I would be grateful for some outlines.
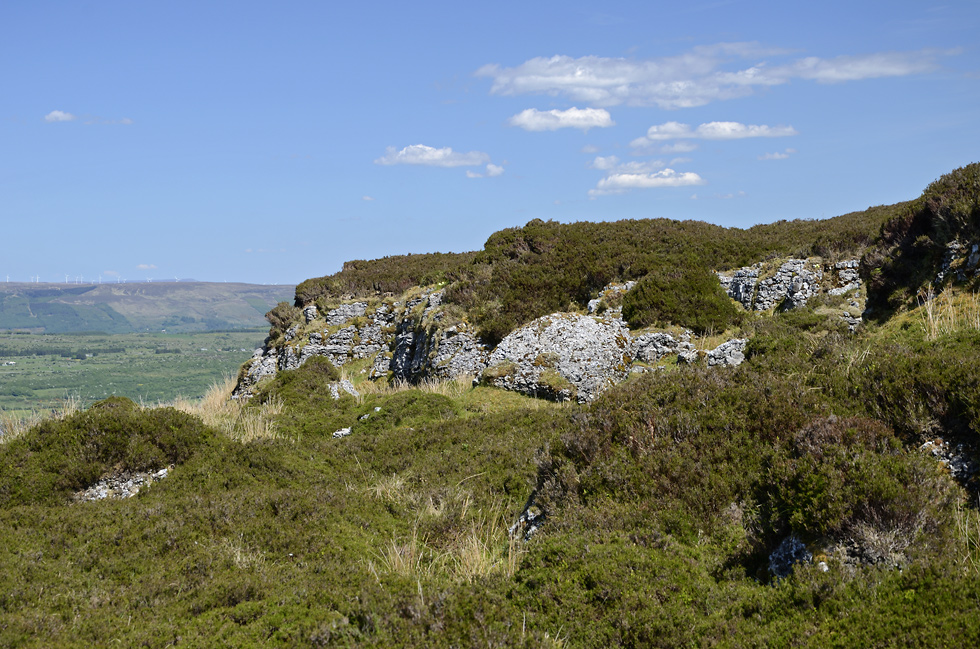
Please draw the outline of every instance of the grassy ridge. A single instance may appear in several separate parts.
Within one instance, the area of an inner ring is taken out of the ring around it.
[[[321,301],[321,307],[344,297],[365,297],[381,292],[399,292],[414,284],[447,284],[446,301],[461,306],[485,340],[494,343],[520,325],[550,312],[583,308],[608,282],[650,279],[650,294],[661,290],[680,269],[688,276],[710,277],[709,272],[750,264],[770,256],[819,255],[832,259],[846,255],[859,255],[878,235],[883,224],[912,208],[909,203],[852,213],[823,221],[782,221],[745,230],[717,226],[701,222],[657,219],[565,224],[535,220],[522,227],[503,230],[491,236],[480,253],[392,256],[369,262],[349,262],[342,271],[331,276],[307,280],[297,287],[296,306]],[[635,304],[630,324],[637,327],[660,322],[704,329],[698,317],[705,304],[717,301],[716,296],[706,295],[686,306],[674,299],[668,319],[664,310],[648,303]],[[709,319],[716,328],[733,323],[732,315],[720,313]],[[682,282],[684,291],[692,288],[689,282]]]
[[[920,200],[820,222],[793,222],[734,232],[699,223],[633,222],[567,225],[539,222],[495,235],[478,255],[379,260],[395,267],[392,288],[413,277],[440,277],[452,299],[493,336],[537,310],[579,305],[590,285],[635,276],[646,286],[702,286],[706,258],[738,266],[771,254],[849,255],[866,249],[862,269],[881,305],[880,318],[851,335],[839,317],[846,299],[824,296],[786,314],[741,314],[740,333],[750,338],[745,362],[735,369],[679,365],[630,378],[589,405],[547,403],[463,381],[388,387],[365,380],[369,359],[337,368],[322,360],[276,375],[244,406],[214,391],[188,415],[113,402],[33,428],[0,445],[0,584],[0,646],[103,646],[380,647],[975,646],[980,640],[980,515],[976,510],[977,479],[957,481],[921,444],[946,442],[976,457],[980,439],[980,304],[974,282],[934,287],[940,294],[919,305],[913,298],[953,237],[976,237],[980,191],[973,166],[942,178]],[[151,469],[173,462],[169,477],[127,500],[74,504],[70,493],[110,467]],[[371,263],[309,285],[320,301],[381,289],[369,280]],[[814,555],[780,580],[768,571],[769,555],[791,534]],[[529,539],[508,529],[527,507],[541,526]],[[362,396],[332,399],[328,385],[341,378],[353,380]],[[273,325],[284,326],[298,312],[287,304],[275,311]],[[638,291],[635,307],[657,306],[657,291]],[[667,274],[667,263],[690,273]],[[916,248],[936,253],[915,259]]]
[[[321,363],[282,373],[244,412],[275,408],[271,426],[250,441],[201,429],[193,418],[172,421],[176,439],[192,440],[168,478],[127,501],[69,504],[66,495],[75,484],[43,482],[0,505],[0,582],[15,585],[0,594],[0,644],[21,646],[164,645],[221,646],[456,646],[575,647],[714,645],[816,646],[969,645],[980,633],[976,594],[980,586],[980,517],[961,506],[963,493],[931,458],[901,443],[933,431],[930,420],[963,435],[977,435],[980,393],[972,368],[980,361],[980,331],[963,319],[955,329],[931,337],[927,313],[920,309],[857,338],[842,335],[833,319],[813,308],[749,324],[758,328],[748,362],[729,372],[690,367],[638,377],[611,390],[592,406],[550,404],[464,382],[371,392],[362,382],[363,398],[330,399],[326,384],[341,375]],[[100,413],[76,415],[0,447],[0,466],[22,467],[31,458],[59,458],[56,475],[79,476],[104,458],[151,458],[159,452],[94,425]],[[822,553],[833,538],[854,538],[887,558],[879,567],[846,567],[828,553],[829,572],[806,564],[782,581],[769,581],[766,555],[790,531]],[[546,522],[529,542],[515,542],[506,532],[531,496]],[[166,412],[146,411],[146,431]],[[332,431],[351,426],[351,436],[334,440]]]

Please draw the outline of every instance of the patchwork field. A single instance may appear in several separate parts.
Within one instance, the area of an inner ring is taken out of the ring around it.
[[[172,400],[179,396],[194,398],[202,396],[210,385],[223,376],[236,374],[239,367],[263,341],[268,330],[264,329],[176,334],[163,333],[92,334],[39,334],[0,332],[0,410],[18,413],[45,412],[56,408],[67,398],[77,398],[83,407],[112,395],[126,396],[138,402],[153,403]]]

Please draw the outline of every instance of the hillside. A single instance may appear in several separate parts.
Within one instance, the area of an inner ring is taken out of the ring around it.
[[[111,284],[43,284],[9,282],[0,284],[0,330],[27,330],[37,333],[69,333],[86,332],[125,333],[166,330],[173,333],[256,328],[264,325],[263,314],[280,300],[289,299],[295,287],[284,285],[271,286],[234,283],[187,282],[156,282]]]
[[[906,647],[976,646],[980,640],[980,371],[980,163],[945,174],[915,199],[822,221],[784,222],[743,230],[659,219],[601,224],[532,223],[492,235],[480,252],[350,261],[339,274],[305,281],[266,315],[271,328],[263,350],[243,366],[236,383],[214,388],[201,402],[147,410],[117,396],[28,428],[12,426],[0,445],[0,584],[0,646],[488,647]]]

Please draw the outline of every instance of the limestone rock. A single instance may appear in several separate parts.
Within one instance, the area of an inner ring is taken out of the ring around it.
[[[835,263],[833,267],[833,274],[836,275],[836,285],[827,292],[832,295],[842,295],[850,291],[860,289],[862,282],[860,278],[858,270],[859,266],[859,259],[851,259]]]
[[[350,395],[356,398],[360,396],[350,381],[346,379],[342,379],[341,381],[329,383],[329,388],[331,395],[334,400],[339,400],[341,397],[341,391],[345,392]]]
[[[633,353],[635,360],[650,363],[654,363],[670,355],[693,351],[695,346],[688,341],[677,340],[668,333],[647,333],[640,335],[633,339]]]
[[[706,357],[708,366],[728,366],[732,367],[740,365],[745,359],[744,350],[747,343],[747,339],[732,339],[707,352]]]
[[[608,306],[610,302],[621,301],[622,297],[636,285],[637,281],[628,281],[624,283],[610,283],[601,290],[598,297],[589,301],[587,305],[589,315],[598,314],[603,305]],[[621,310],[621,306],[611,309],[617,317]]]
[[[80,502],[110,499],[124,499],[137,495],[143,487],[148,486],[154,482],[166,478],[169,472],[169,468],[165,467],[157,471],[143,472],[132,472],[126,471],[106,476],[91,486],[74,494],[74,499]]]
[[[486,346],[470,333],[453,326],[441,332],[435,346],[435,351],[430,361],[431,373],[438,378],[448,379],[466,375],[478,375],[486,368],[490,353]]]
[[[609,385],[627,378],[632,361],[630,336],[623,322],[565,313],[556,313],[538,319],[506,336],[490,355],[488,368],[483,372],[483,380],[495,386],[535,396],[541,396],[557,400],[568,400],[574,398],[581,402],[592,401]]]
[[[809,298],[819,292],[819,281],[822,277],[822,272],[818,269],[807,268],[807,259],[790,259],[782,264],[774,276],[760,281],[758,287],[754,308],[758,311],[763,311],[780,307],[789,309],[803,307]]]
[[[692,365],[697,363],[699,359],[698,352],[692,348],[683,350],[678,353],[677,360],[678,364],[683,364]]]
[[[302,313],[305,319],[306,323],[309,323],[316,319],[318,315],[318,308],[314,305],[309,305],[304,308]]]
[[[758,283],[759,269],[758,265],[751,267],[746,267],[736,270],[730,277],[722,273],[718,273],[719,280],[727,294],[734,300],[742,304],[747,310],[751,310],[753,305],[756,287]]]
[[[390,369],[391,363],[391,354],[382,351],[377,354],[370,371],[369,378],[373,380],[384,377],[386,376]]]
[[[354,303],[341,305],[327,313],[325,317],[327,326],[331,327],[345,324],[354,318],[364,316],[367,308],[367,304],[363,302],[356,302]]]

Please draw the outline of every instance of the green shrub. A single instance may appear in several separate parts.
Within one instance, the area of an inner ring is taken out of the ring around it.
[[[741,318],[733,302],[724,291],[714,273],[687,257],[683,262],[674,267],[661,268],[645,276],[623,299],[623,316],[632,328],[638,328],[655,324],[665,325],[672,324],[689,328],[700,335],[710,331],[721,332],[740,322]]]
[[[213,437],[213,433],[197,418],[170,408],[144,410],[124,397],[112,397],[95,404],[88,410],[60,421],[46,420],[20,438],[0,447],[0,506],[33,503],[62,503],[74,492],[88,487],[109,471],[147,471],[186,461]]]
[[[264,315],[271,325],[269,337],[274,340],[282,337],[285,333],[299,318],[301,314],[301,310],[287,302],[279,302],[279,304]]]
[[[796,433],[785,447],[780,448],[769,469],[765,487],[773,529],[783,534],[790,530],[805,539],[840,534],[863,525],[877,527],[883,532],[899,532],[905,545],[911,544],[913,538],[923,527],[936,528],[935,505],[950,488],[942,485],[939,469],[935,462],[919,455],[907,455],[892,431],[882,424],[865,418],[845,418],[830,417],[816,420]]]

